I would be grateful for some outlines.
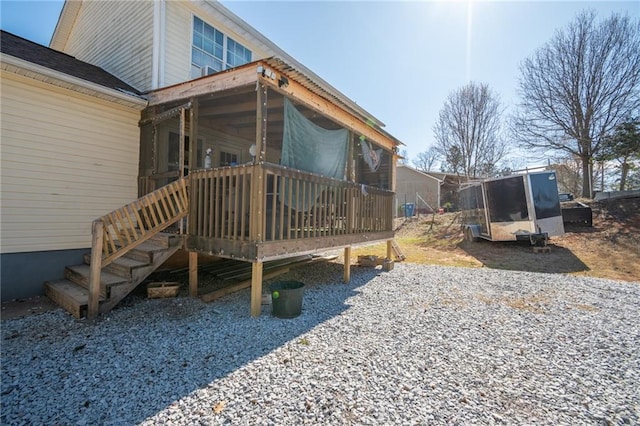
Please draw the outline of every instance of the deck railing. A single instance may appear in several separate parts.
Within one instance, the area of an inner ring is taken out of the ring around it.
[[[103,234],[102,255],[102,265],[105,266],[124,254],[129,250],[147,240],[188,215],[188,178],[182,178],[158,189],[130,203],[103,216],[96,220],[102,223]]]
[[[392,230],[392,211],[393,192],[385,190],[321,176],[268,163],[261,163],[196,171],[190,174],[190,194],[191,206],[189,235],[197,237],[230,240],[267,242],[388,231]],[[259,188],[251,188],[254,174],[259,183]]]
[[[92,318],[97,315],[101,268],[107,265],[168,227],[186,217],[188,213],[188,178],[181,178],[138,199],[95,220],[92,225],[92,241],[88,317]]]

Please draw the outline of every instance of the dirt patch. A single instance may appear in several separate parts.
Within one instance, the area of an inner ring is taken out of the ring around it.
[[[1,320],[23,317],[24,316],[37,314],[49,311],[57,308],[58,306],[46,296],[34,296],[34,297],[3,302],[1,306]]]
[[[409,262],[450,266],[483,267],[549,273],[565,273],[627,281],[640,281],[640,198],[586,202],[593,209],[593,227],[566,224],[564,235],[550,239],[549,253],[535,253],[527,243],[511,242],[490,242],[482,240],[474,243],[464,241],[458,214],[453,213],[415,218],[410,220],[398,219],[396,223],[396,240],[406,256]],[[352,262],[356,262],[358,255],[368,254],[386,256],[386,244],[377,244],[352,250]]]

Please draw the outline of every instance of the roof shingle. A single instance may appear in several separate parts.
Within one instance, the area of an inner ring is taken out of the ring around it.
[[[66,54],[30,41],[0,29],[0,52],[62,73],[90,82],[125,93],[140,96],[141,92],[99,67],[82,61]]]

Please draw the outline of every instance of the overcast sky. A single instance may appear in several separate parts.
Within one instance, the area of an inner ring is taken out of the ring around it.
[[[601,18],[616,12],[640,18],[640,1],[476,1],[437,1],[402,2],[362,1],[301,1],[293,2],[255,1],[222,1],[226,6],[288,53],[386,124],[386,130],[404,142],[410,159],[434,143],[433,126],[448,94],[470,81],[486,83],[500,96],[508,113],[517,100],[516,92],[520,62],[549,40],[557,29],[566,26],[579,11],[593,8]],[[48,46],[63,1],[0,1],[0,13],[3,29]],[[534,166],[542,163],[543,159],[532,157],[523,165]]]

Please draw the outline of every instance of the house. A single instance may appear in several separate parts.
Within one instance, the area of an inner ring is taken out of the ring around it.
[[[401,206],[407,203],[414,203],[419,213],[431,213],[438,210],[440,206],[440,180],[424,172],[403,164],[398,164],[396,172],[397,181],[396,184],[396,213],[402,215]]]
[[[383,129],[384,125],[217,2],[126,2],[66,1],[49,48],[35,47],[118,78],[124,85],[109,84],[96,94],[57,84],[28,70],[20,74],[4,64],[20,60],[31,66],[31,60],[5,50],[3,36],[2,77],[3,221],[2,246],[3,276],[1,292],[21,296],[82,257],[86,266],[65,271],[65,280],[47,283],[47,294],[79,316],[109,310],[144,278],[162,257],[181,246],[189,251],[192,296],[197,293],[197,253],[252,262],[251,315],[260,313],[263,262],[343,246],[347,257],[353,244],[386,240],[389,253],[393,236],[393,196],[398,140]],[[22,116],[8,114],[6,106],[21,103],[17,95],[5,99],[4,80],[20,80],[22,91],[33,92],[32,86],[42,86],[41,100],[21,108]],[[55,256],[48,277],[32,276],[34,261]],[[14,188],[5,192],[5,164],[15,164]],[[5,260],[26,271],[19,279],[4,274]],[[49,147],[34,166],[28,147]],[[15,248],[5,248],[5,235],[13,236]],[[30,179],[31,196],[22,189],[25,176]],[[14,147],[14,158],[5,160],[5,147]],[[62,88],[74,94],[60,93],[67,102],[54,102]],[[163,236],[168,227],[176,229],[176,238]],[[41,64],[42,72],[57,71],[54,65]],[[29,121],[28,128],[43,128],[39,134],[29,133],[24,124]],[[5,220],[5,207],[17,212]],[[349,262],[345,262],[345,280],[349,280]],[[113,276],[125,270],[126,280]],[[67,129],[55,134],[55,124]]]
[[[137,187],[140,113],[148,103],[136,89],[100,68],[2,31],[0,36],[1,126],[1,240],[1,292],[3,301],[42,293],[43,282],[61,276],[63,265],[82,263],[82,257],[91,243],[91,223],[96,217],[122,206],[123,202],[137,198]]]
[[[396,194],[395,198],[396,214],[403,214],[401,206],[406,203],[414,203],[417,213],[430,213],[437,211],[441,208],[457,208],[458,203],[457,198],[457,193],[461,182],[467,181],[466,177],[444,173],[428,171],[421,171],[406,165],[398,164],[396,174]]]

